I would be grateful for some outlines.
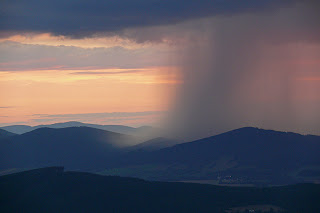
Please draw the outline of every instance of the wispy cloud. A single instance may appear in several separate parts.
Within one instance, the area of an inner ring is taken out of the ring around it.
[[[141,73],[150,71],[145,69],[143,70],[132,70],[116,71],[92,71],[74,72],[73,72],[69,74],[80,75],[107,75],[124,74],[128,74]]]
[[[143,47],[136,49],[130,49],[118,46],[106,48],[85,48],[70,46],[50,46],[46,45],[24,44],[17,42],[11,42],[5,41],[0,43],[0,52],[5,53],[1,55],[0,62],[0,71],[13,71],[58,70],[81,70],[108,69],[118,68],[125,69],[140,69],[144,67],[167,66],[173,65],[164,60],[173,52],[167,48]]]
[[[124,117],[144,116],[157,115],[161,115],[165,113],[164,111],[143,111],[141,112],[114,112],[94,113],[90,113],[70,114],[34,114],[32,115],[36,117],[47,118],[66,118],[70,119],[87,118],[105,118]]]
[[[0,127],[2,127],[12,125],[24,125],[27,123],[25,122],[12,122],[8,123],[0,123]]]

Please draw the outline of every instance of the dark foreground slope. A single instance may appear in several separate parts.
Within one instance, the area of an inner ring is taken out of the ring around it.
[[[173,212],[177,213],[182,212],[225,212],[228,208],[252,205],[263,205],[267,204],[279,207],[291,213],[299,212],[302,213],[320,212],[320,185],[308,184],[302,184],[282,187],[262,188],[248,188],[226,187],[197,184],[158,182],[151,182],[138,179],[106,176],[102,176],[93,174],[76,172],[63,172],[63,168],[57,167],[29,171],[0,177],[0,212],[120,212],[154,212]]]
[[[320,146],[320,136],[304,135],[247,127],[228,132],[215,136],[187,143],[177,145],[157,151],[146,153],[131,154],[122,160],[118,167],[103,171],[102,173],[115,175],[136,177],[153,180],[168,180],[172,181],[179,180],[222,180],[226,183],[231,182],[236,183],[273,184],[286,184],[302,182],[311,182],[320,180],[320,158],[319,154]]]

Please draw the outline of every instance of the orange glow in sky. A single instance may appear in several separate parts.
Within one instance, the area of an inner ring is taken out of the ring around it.
[[[23,121],[29,124],[39,124],[32,120],[35,114],[62,114],[116,112],[164,111],[167,110],[170,92],[178,82],[174,74],[175,68],[165,67],[151,67],[142,69],[137,72],[130,73],[130,69],[84,70],[86,72],[74,70],[52,70],[13,72],[0,72],[0,99],[4,108],[0,108],[1,114],[6,116],[0,117],[0,123],[10,123]],[[166,73],[173,73],[171,76]]]
[[[148,65],[124,68],[96,66],[93,62],[88,62],[89,66],[73,64],[69,66],[62,63],[60,55],[47,57],[35,52],[39,55],[32,56],[33,52],[29,52],[28,48],[48,48],[49,54],[51,49],[66,46],[78,48],[79,56],[77,56],[77,52],[65,53],[67,57],[71,54],[74,60],[87,61],[86,55],[98,48],[103,49],[118,47],[124,48],[124,54],[128,54],[146,51],[153,51],[151,48],[168,49],[164,44],[153,45],[146,43],[140,44],[128,39],[115,36],[74,39],[61,36],[54,36],[48,33],[38,34],[29,33],[0,39],[1,43],[12,42],[25,52],[29,58],[25,58],[23,54],[19,57],[5,52],[1,53],[4,55],[8,54],[10,58],[6,60],[0,61],[0,125],[21,124],[33,125],[66,121],[70,118],[53,119],[45,118],[39,114],[52,115],[125,112],[149,112],[166,111],[175,87],[180,83],[177,67],[171,66],[152,66]],[[77,121],[106,124],[144,125],[153,123],[158,117],[157,113],[146,113],[147,115],[139,116],[133,115],[129,118],[96,118],[80,117]],[[106,61],[118,57],[121,62],[121,56],[114,56],[110,59],[106,55]],[[119,54],[116,49],[114,54]],[[59,56],[61,61],[56,61]],[[112,55],[113,51],[107,53]],[[50,63],[54,65],[45,66]]]
[[[0,61],[0,126],[18,123],[30,125],[42,124],[75,120],[86,122],[106,124],[142,125],[151,124],[160,117],[156,112],[164,112],[168,110],[174,98],[177,87],[183,81],[178,65],[160,65],[150,66],[149,60],[152,61],[156,56],[152,55],[154,50],[160,50],[164,52],[171,48],[163,44],[139,43],[119,37],[100,37],[77,39],[72,39],[61,36],[54,36],[46,34],[35,34],[17,35],[4,39],[0,39],[0,43],[13,42],[11,48],[17,46],[27,54],[35,53],[34,57],[26,57],[22,54],[18,56],[10,54],[7,60]],[[317,73],[320,68],[320,62],[318,58],[319,46],[302,44],[298,49],[296,44],[291,47],[285,47],[283,54],[281,49],[271,49],[270,58],[263,58],[267,62],[262,63],[263,82],[267,82],[267,75],[271,80],[279,78],[279,73],[275,71],[279,68],[296,72],[289,77],[295,78],[293,93],[295,100],[306,101],[319,99],[319,85],[320,79]],[[133,114],[130,118],[102,117],[96,116],[92,119],[83,114],[98,113],[111,113],[114,112],[153,112],[142,116]],[[108,66],[109,61],[118,60],[120,64],[125,64],[130,60],[135,62],[134,53],[142,64],[136,66],[129,63],[126,68]],[[95,65],[96,56],[100,60],[107,60],[106,64]],[[52,55],[42,55],[46,47],[48,52],[54,50]],[[64,114],[80,114],[79,116],[63,117]],[[256,97],[260,99],[268,99],[269,95]],[[66,60],[58,54],[66,54]],[[111,48],[109,52],[98,51]],[[280,57],[275,57],[273,53],[279,53]],[[74,49],[64,49],[66,45]],[[122,53],[127,58],[122,60]],[[64,46],[57,51],[60,45]],[[118,46],[122,48],[111,49]],[[1,53],[6,57],[6,52]],[[36,49],[42,45],[42,49]],[[270,92],[270,98],[274,97]],[[160,56],[167,55],[161,53]],[[164,56],[163,60],[168,60]],[[284,58],[280,56],[289,56]]]
[[[92,38],[74,39],[68,38],[64,36],[54,36],[48,33],[36,34],[29,33],[22,35],[14,35],[7,38],[0,38],[0,42],[6,41],[10,41],[17,42],[24,44],[34,44],[43,45],[58,46],[62,45],[67,46],[75,46],[84,48],[88,48],[105,47],[105,48],[117,46],[123,46],[129,49],[134,49],[144,47],[149,45],[145,43],[143,44],[139,44],[131,40],[118,37],[119,36],[105,37],[96,37]]]

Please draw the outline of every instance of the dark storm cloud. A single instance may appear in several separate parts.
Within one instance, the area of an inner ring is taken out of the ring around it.
[[[196,1],[192,0],[123,0],[112,1],[98,0],[93,1],[83,0],[51,0],[47,1],[31,0],[2,0],[0,10],[0,36],[5,37],[16,33],[29,32],[49,32],[56,35],[63,35],[73,37],[82,37],[91,36],[98,33],[107,32],[112,33],[126,28],[150,26],[172,24],[191,19],[217,15],[230,15],[242,12],[251,12],[260,11],[266,9],[275,8],[294,3],[296,1],[260,0],[244,0],[240,1],[226,0],[200,0]]]

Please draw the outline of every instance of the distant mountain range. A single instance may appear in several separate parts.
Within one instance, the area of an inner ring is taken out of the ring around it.
[[[141,134],[151,130],[153,128],[149,126],[144,126],[136,128],[122,125],[105,125],[91,124],[73,121],[69,121],[71,122],[57,123],[46,125],[31,126],[23,125],[13,125],[9,126],[1,127],[0,128],[1,129],[17,134],[21,134],[32,131],[36,129],[47,127],[50,128],[56,128],[77,127],[88,127],[105,130],[124,134],[135,135]]]
[[[221,183],[225,183],[284,184],[307,181],[320,181],[320,158],[319,154],[320,146],[320,136],[304,135],[247,127],[228,132],[215,136],[187,143],[179,144],[172,147],[150,152],[138,153],[131,153],[126,158],[122,158],[121,163],[113,168],[103,171],[102,174],[107,174],[136,177],[154,180],[168,180],[172,181],[183,180],[215,180]]]
[[[238,129],[218,135],[191,142],[176,145],[177,141],[162,138],[158,138],[138,144],[135,137],[94,128],[86,127],[71,127],[58,129],[48,128],[40,128],[24,134],[11,136],[0,140],[0,170],[16,168],[35,168],[51,166],[64,166],[68,169],[87,171],[93,171],[100,174],[136,177],[150,180],[173,181],[201,181],[224,184],[253,184],[257,185],[280,184],[286,184],[302,182],[320,182],[320,159],[319,155],[320,145],[320,136],[305,135],[261,129],[249,127]]]
[[[64,172],[62,167],[53,167],[23,172],[0,177],[0,212],[69,212],[116,212],[120,213],[135,212],[140,213],[149,212],[156,213],[171,212],[178,213],[211,212],[215,213],[238,212],[237,209],[247,209],[247,212],[259,212],[259,209],[264,209],[264,212],[275,212],[290,213],[294,212],[307,213],[311,213],[320,212],[320,185],[314,184],[303,184],[288,186],[264,188],[244,187],[229,187],[215,186],[203,184],[194,184],[170,182],[150,182],[139,179],[107,176],[78,172]]]

